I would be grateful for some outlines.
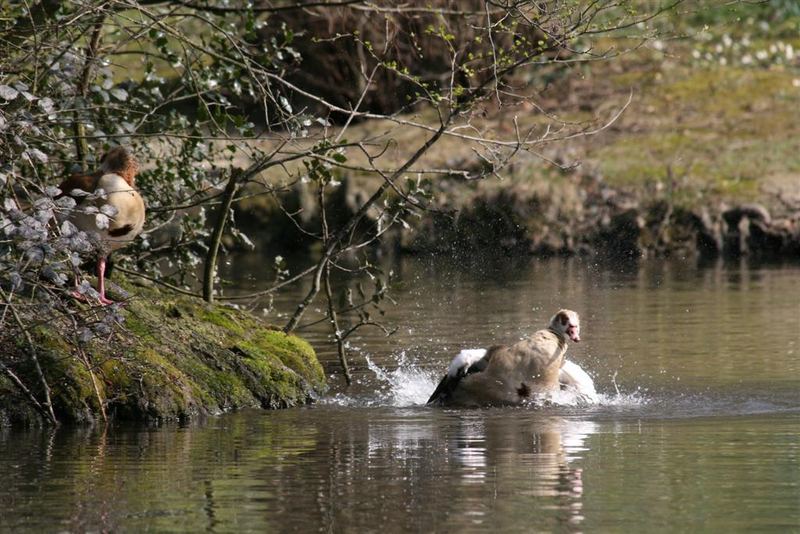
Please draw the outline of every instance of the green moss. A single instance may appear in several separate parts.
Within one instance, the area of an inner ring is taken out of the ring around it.
[[[325,381],[323,368],[315,356],[313,349],[305,340],[293,335],[288,335],[281,331],[271,330],[262,330],[253,339],[256,346],[262,351],[277,358],[285,365],[294,371],[310,380],[317,387],[321,386]]]
[[[221,327],[224,329],[234,333],[241,334],[245,332],[242,326],[234,317],[233,311],[219,306],[210,306],[202,309],[200,316],[202,320]]]
[[[245,407],[284,407],[305,403],[325,387],[324,375],[312,348],[300,339],[276,331],[245,312],[224,306],[214,306],[189,298],[166,298],[154,288],[134,286],[123,278],[114,281],[135,297],[122,309],[125,320],[120,334],[83,347],[89,361],[96,366],[95,373],[109,413],[119,418],[136,419],[169,419],[189,417]],[[97,418],[99,408],[89,372],[78,352],[63,335],[69,328],[55,320],[35,332],[41,362],[52,388],[58,417],[64,421]],[[15,396],[0,388],[0,416],[24,420],[23,415],[4,408],[15,404]],[[28,358],[20,357],[30,368],[18,368],[28,383],[37,383]],[[19,353],[22,349],[13,343],[13,350]],[[0,350],[11,350],[11,347],[0,346]]]
[[[149,340],[155,340],[151,331],[149,323],[144,321],[134,313],[132,313],[127,316],[125,323],[125,328],[138,339],[142,342]]]
[[[72,421],[80,421],[91,418],[91,412],[98,408],[91,376],[86,365],[79,355],[72,355],[72,349],[65,340],[57,336],[45,327],[39,327],[32,334],[37,347],[37,358],[50,386],[54,410],[62,418]],[[26,359],[27,364],[19,371],[30,378],[25,381],[32,384],[36,393],[41,395],[40,384],[31,360]],[[99,383],[100,390],[104,390],[104,384]]]
[[[236,348],[241,357],[239,362],[250,371],[253,378],[257,383],[253,385],[257,388],[263,388],[264,392],[261,396],[262,404],[273,407],[285,404],[294,404],[302,400],[303,379],[284,364],[277,356],[267,353],[258,345],[248,342],[241,342]]]
[[[115,359],[108,359],[100,364],[100,370],[102,374],[109,383],[115,386],[115,389],[120,390],[125,390],[131,387],[132,381],[130,374],[124,365],[119,361]]]
[[[154,349],[150,348],[145,348],[137,352],[137,357],[149,368],[155,371],[167,381],[179,381],[184,378],[183,374],[176,366]]]

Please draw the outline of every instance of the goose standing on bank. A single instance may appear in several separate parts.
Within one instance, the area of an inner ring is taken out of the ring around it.
[[[97,259],[97,269],[99,300],[103,305],[114,303],[105,294],[105,276],[107,256],[112,252],[127,245],[142,231],[145,220],[145,206],[142,198],[135,186],[135,177],[138,170],[138,164],[134,157],[122,146],[113,148],[102,157],[100,169],[92,174],[71,176],[59,185],[62,194],[72,196],[78,203],[68,219],[79,229],[96,236],[100,248]],[[79,190],[92,194],[97,193],[101,188],[105,193],[105,199],[101,198],[86,201],[85,196],[74,190]],[[103,208],[104,204],[112,206],[111,210]]]
[[[576,343],[580,341],[580,324],[578,314],[570,310],[561,310],[553,316],[547,329],[539,330],[529,337],[509,346],[495,346],[488,349],[471,349],[461,351],[452,361],[447,372],[430,398],[427,404],[465,407],[519,405],[558,392],[563,385],[596,401],[596,393],[590,377],[578,366],[569,362],[562,370],[568,339]]]

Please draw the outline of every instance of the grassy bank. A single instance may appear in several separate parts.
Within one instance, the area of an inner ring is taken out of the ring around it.
[[[614,58],[593,62],[566,63],[559,69],[530,74],[536,101],[547,114],[527,106],[493,108],[490,102],[468,122],[488,139],[510,134],[516,123],[520,129],[601,124],[630,102],[615,122],[596,134],[543,143],[538,153],[519,153],[511,164],[484,180],[469,181],[452,174],[429,174],[433,206],[446,216],[428,212],[407,221],[414,231],[399,230],[389,245],[416,251],[490,248],[494,246],[536,253],[575,253],[585,249],[607,249],[606,243],[625,235],[635,253],[705,250],[710,243],[712,254],[736,255],[753,252],[773,257],[797,254],[800,207],[800,16],[777,16],[765,6],[716,6],[716,10],[690,5],[655,28],[631,28],[630,35],[600,40],[597,51],[621,51]],[[389,121],[369,121],[350,126],[347,138],[384,143],[381,164],[390,170],[402,164],[420,144],[420,130]],[[381,179],[357,169],[368,165],[367,158],[356,151],[349,155],[348,166],[335,170],[345,191],[332,194],[329,209],[353,213]],[[415,169],[469,169],[482,165],[476,154],[482,147],[457,136],[444,136],[415,165]],[[256,197],[241,201],[242,221],[263,234],[268,221],[278,229],[275,236],[303,236],[285,221],[272,200]],[[309,231],[315,228],[313,201],[302,201],[314,192],[301,184],[287,197],[290,210],[303,208],[302,222]],[[435,116],[408,114],[399,120],[435,125]],[[757,215],[742,223],[741,213],[750,212],[753,203],[760,204]],[[272,184],[283,179],[283,169],[263,177]],[[737,228],[751,222],[764,228]],[[543,85],[537,76],[551,77]],[[302,174],[299,165],[289,171]]]
[[[694,207],[717,199],[773,203],[778,193],[800,196],[800,17],[763,6],[697,6],[691,3],[652,27],[632,28],[628,34],[592,43],[599,54],[609,50],[608,60],[567,62],[558,67],[521,72],[514,85],[523,95],[528,91],[541,110],[525,105],[496,108],[490,99],[469,118],[469,126],[461,132],[479,132],[489,139],[513,136],[515,120],[521,132],[531,128],[576,131],[587,125],[601,125],[631,101],[617,121],[595,135],[544,142],[536,153],[520,153],[511,165],[498,171],[499,179],[488,178],[476,188],[503,188],[509,184],[558,180],[564,176],[551,162],[577,168],[568,174],[598,175],[610,186],[641,194],[668,193],[685,207]],[[385,146],[379,165],[388,169],[397,168],[420,144],[420,130],[390,121],[369,121],[351,126],[346,137]],[[456,136],[444,136],[418,161],[415,169],[468,169],[480,164],[475,154],[482,146]],[[359,182],[378,182],[381,178],[358,172],[357,167],[369,167],[366,155],[355,151],[348,155],[352,169],[339,169],[341,176]],[[437,126],[435,113],[402,115],[397,120]],[[276,170],[265,179],[279,182],[284,170]],[[435,190],[440,178],[433,178]]]

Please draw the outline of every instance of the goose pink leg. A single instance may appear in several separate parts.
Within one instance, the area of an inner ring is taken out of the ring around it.
[[[105,280],[104,280],[106,265],[106,256],[101,256],[98,260],[97,270],[98,282],[99,300],[102,305],[109,305],[115,302],[109,299],[105,295]]]

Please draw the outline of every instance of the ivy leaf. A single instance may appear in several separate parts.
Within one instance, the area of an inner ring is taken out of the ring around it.
[[[59,208],[65,210],[70,210],[75,207],[77,203],[76,203],[75,199],[70,196],[63,196],[55,201],[55,205]]]
[[[46,97],[39,100],[37,104],[42,110],[49,114],[53,113],[54,109],[55,109],[54,102],[50,97]]]
[[[20,94],[17,90],[7,85],[0,85],[0,97],[8,101],[14,100]]]
[[[110,94],[116,99],[123,102],[127,100],[129,95],[125,89],[119,88],[115,88],[110,90]]]
[[[95,216],[95,225],[100,229],[108,229],[110,222],[110,218],[103,213],[97,213]]]
[[[64,221],[61,226],[61,232],[62,236],[66,237],[70,237],[78,233],[78,228],[74,224],[69,221]]]
[[[105,204],[100,207],[100,212],[108,217],[112,217],[116,215],[117,215],[118,211],[117,208],[110,204]]]
[[[45,153],[40,150],[35,148],[30,149],[26,150],[25,155],[32,161],[37,161],[41,163],[47,163],[49,158]]]
[[[47,187],[46,187],[44,192],[47,197],[54,198],[62,193],[62,191],[57,187],[53,186],[49,186]]]
[[[21,276],[18,272],[13,272],[9,275],[9,279],[11,284],[11,289],[13,293],[22,287],[23,280]]]

